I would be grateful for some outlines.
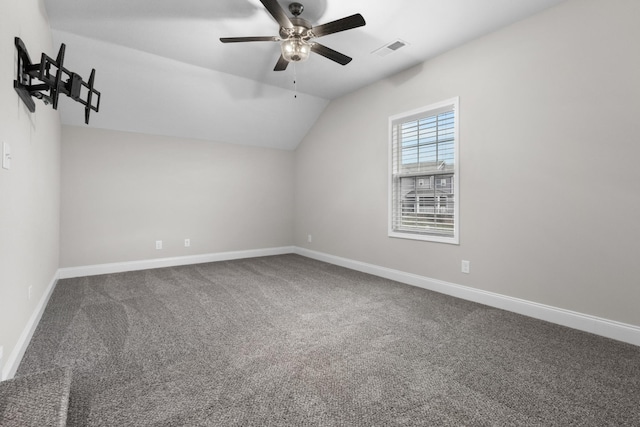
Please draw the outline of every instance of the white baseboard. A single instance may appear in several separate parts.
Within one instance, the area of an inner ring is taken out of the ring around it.
[[[10,354],[5,365],[2,370],[0,380],[5,380],[13,378],[18,368],[24,354],[28,346],[50,298],[59,278],[57,270],[42,296],[18,340],[13,350]]]
[[[430,290],[520,314],[583,331],[639,346],[640,346],[640,326],[636,326],[559,308],[482,290],[430,278],[327,254],[295,246],[295,253],[307,257],[396,281]]]
[[[293,246],[283,247],[238,251],[206,254],[189,256],[166,258],[94,265],[64,268],[59,269],[59,278],[63,279],[124,272],[167,267],[205,263],[238,259],[287,254],[294,252],[294,247]]]

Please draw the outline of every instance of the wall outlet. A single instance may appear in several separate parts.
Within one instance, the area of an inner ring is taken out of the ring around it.
[[[184,246],[186,247],[190,247],[190,239],[185,239],[184,242]]]
[[[32,295],[32,286],[29,286],[28,289],[28,300],[30,300]]]
[[[3,346],[0,346],[0,367],[2,367],[3,351]]]
[[[462,273],[470,274],[470,261],[466,260],[462,260],[461,265],[461,269]]]
[[[313,239],[312,240],[312,235],[310,234],[308,234],[308,238],[307,239],[308,243],[312,243]]]
[[[157,240],[156,243],[156,249],[158,250],[162,249],[162,240]]]
[[[2,146],[2,168],[9,170],[11,167],[11,148],[9,144],[3,141]]]

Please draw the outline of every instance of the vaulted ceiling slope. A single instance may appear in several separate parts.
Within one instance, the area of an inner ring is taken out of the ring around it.
[[[459,45],[560,3],[565,0],[413,0],[376,1],[302,0],[304,7],[303,17],[315,26],[360,12],[365,18],[366,26],[322,37],[322,44],[354,58],[350,64],[343,66],[314,54],[305,62],[290,66],[283,72],[272,71],[279,54],[279,44],[271,42],[222,44],[219,37],[278,35],[278,25],[258,0],[45,0],[56,50],[62,42],[67,45],[65,64],[87,79],[92,67],[96,69],[96,87],[102,94],[100,112],[91,116],[91,127],[192,138],[281,149],[295,149],[331,100],[418,64]],[[65,99],[60,106],[63,124],[84,126],[81,106]],[[375,53],[379,48],[399,40],[407,45],[384,56]],[[278,0],[285,11],[291,1]]]

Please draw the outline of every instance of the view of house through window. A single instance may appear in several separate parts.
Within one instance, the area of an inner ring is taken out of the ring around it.
[[[401,237],[458,244],[458,163],[457,159],[458,141],[458,97],[450,100],[390,118],[390,218],[389,235],[393,237]]]

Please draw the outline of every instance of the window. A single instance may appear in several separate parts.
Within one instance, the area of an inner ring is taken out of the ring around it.
[[[458,213],[459,201],[458,178],[458,122],[459,118],[458,97],[413,111],[390,117],[389,121],[390,135],[390,145],[389,236],[457,244],[459,240],[459,226]]]

